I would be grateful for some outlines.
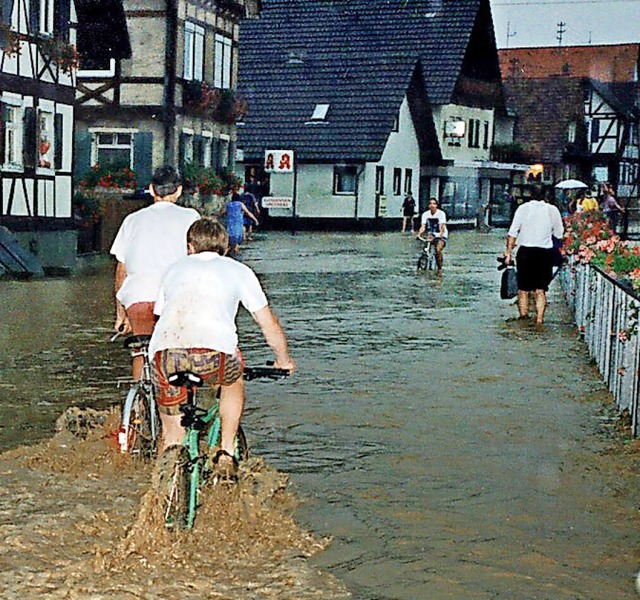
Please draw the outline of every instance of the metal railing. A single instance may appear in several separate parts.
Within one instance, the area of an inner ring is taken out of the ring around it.
[[[596,267],[570,262],[561,271],[559,275],[568,304],[590,353],[614,398],[620,412],[630,414],[633,436],[638,436],[638,403],[640,392],[640,333],[638,326],[640,299],[634,292]]]

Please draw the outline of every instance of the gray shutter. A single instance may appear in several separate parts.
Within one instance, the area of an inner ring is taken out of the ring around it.
[[[75,136],[74,148],[75,152],[74,171],[74,176],[81,179],[85,174],[91,167],[92,135],[88,130],[77,130]]]
[[[36,1],[30,1],[29,4],[29,21],[28,28],[29,32],[34,34],[38,34],[40,29],[40,2]]]
[[[228,150],[229,154],[228,163],[228,170],[235,172],[236,166],[236,143],[233,139],[229,144],[229,148]]]
[[[62,168],[64,141],[64,116],[56,112],[54,120],[54,167],[57,171]]]
[[[11,26],[11,20],[14,4],[14,0],[0,0],[1,11],[0,16],[2,23]]]
[[[179,140],[178,159],[178,163],[180,166],[180,171],[184,170],[185,162],[186,146],[187,142],[188,134],[182,133],[181,132]]]
[[[54,28],[56,36],[68,41],[69,40],[70,18],[71,3],[70,0],[58,0],[55,4],[54,8],[55,12],[54,19]]]
[[[151,181],[152,175],[152,150],[153,136],[152,132],[137,132],[134,137],[134,169],[137,181],[139,187],[147,187]]]
[[[212,143],[212,150],[211,165],[215,172],[219,174],[220,168],[219,162],[220,158],[220,140],[217,138],[215,138]]]
[[[37,109],[32,107],[27,107],[24,111],[23,134],[23,165],[25,169],[35,169],[36,163],[38,145],[37,134]]]
[[[203,160],[203,139],[201,135],[195,134],[193,140],[193,163],[203,166],[204,161]]]

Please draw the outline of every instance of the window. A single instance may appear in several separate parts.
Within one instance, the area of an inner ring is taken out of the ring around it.
[[[399,130],[399,117],[397,114],[394,118],[394,120],[392,126],[392,132],[398,132]]]
[[[94,139],[94,144],[92,156],[92,164],[110,165],[133,168],[133,132],[96,132]]]
[[[484,124],[484,134],[483,145],[483,149],[488,149],[490,145],[490,137],[489,122],[485,121],[484,120],[483,126]]]
[[[214,87],[223,89],[227,89],[231,87],[232,64],[232,39],[216,33],[215,37],[214,60]]]
[[[2,161],[4,166],[15,167],[22,167],[22,109],[20,106],[1,103],[2,111],[2,144],[3,150]]]
[[[184,27],[184,55],[183,76],[185,80],[203,81],[204,52],[204,42],[205,32],[204,28],[191,22],[187,21]]]
[[[111,58],[100,58],[90,57],[84,54],[80,54],[78,59],[79,63],[78,72],[78,77],[112,77],[115,73],[115,59]]]
[[[575,143],[576,139],[576,130],[577,126],[576,122],[570,122],[568,125],[568,130],[567,141],[570,143]]]
[[[357,174],[356,167],[349,166],[341,167],[336,166],[334,169],[334,194],[354,194],[356,190],[356,182]]]
[[[330,105],[328,104],[316,104],[315,108],[311,117],[311,121],[322,121],[326,120],[326,118]]]
[[[477,119],[469,119],[468,148],[480,148],[480,121]]]
[[[38,117],[38,157],[37,166],[41,168],[51,169],[54,165],[54,116],[52,112],[40,111]]]
[[[404,193],[407,194],[411,192],[412,192],[412,169],[405,169],[405,170]]]
[[[401,195],[401,188],[402,170],[399,168],[394,168],[393,175],[393,194],[397,196]]]
[[[380,195],[384,195],[384,177],[385,171],[383,166],[376,166],[375,192],[375,193]]]

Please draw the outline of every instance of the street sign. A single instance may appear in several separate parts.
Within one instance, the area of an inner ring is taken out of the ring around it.
[[[294,169],[294,152],[290,150],[266,150],[265,152],[264,171],[270,173],[292,173]]]
[[[262,208],[273,209],[277,208],[280,209],[291,209],[293,206],[293,197],[271,197],[267,196],[262,198]]]

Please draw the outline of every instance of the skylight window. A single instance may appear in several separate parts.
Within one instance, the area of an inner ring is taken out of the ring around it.
[[[330,104],[316,104],[316,105],[310,120],[313,121],[325,121],[327,116],[328,111],[330,107]]]

